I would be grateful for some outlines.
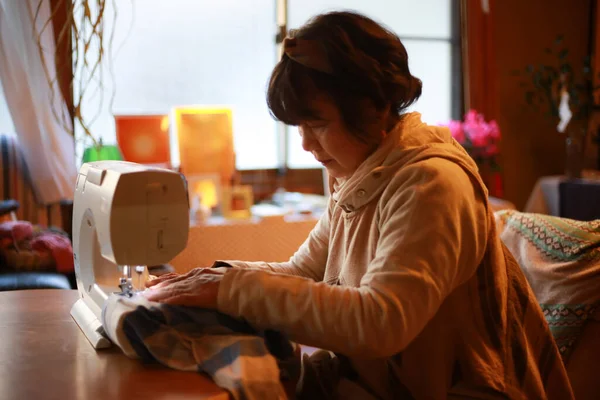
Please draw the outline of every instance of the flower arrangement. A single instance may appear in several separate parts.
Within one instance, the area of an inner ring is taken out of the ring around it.
[[[593,126],[600,99],[600,72],[594,71],[591,54],[587,54],[581,59],[574,59],[564,41],[564,36],[559,34],[551,46],[544,48],[545,58],[535,57],[543,63],[529,64],[524,69],[512,71],[513,76],[520,78],[519,86],[524,89],[524,100],[532,109],[548,117],[559,133],[565,133],[566,158],[565,173],[570,178],[581,178],[589,135],[593,134],[592,140],[597,146],[598,156],[597,163],[600,168],[600,131],[593,132],[589,128]]]
[[[499,171],[500,167],[498,162],[499,152],[499,143],[501,136],[499,127],[495,121],[486,122],[483,115],[474,110],[469,110],[465,116],[464,121],[451,120],[447,125],[451,132],[453,138],[460,143],[481,168],[485,165],[492,171]]]
[[[561,113],[561,103],[563,99],[563,92],[567,92],[568,96],[567,100],[569,109],[572,114],[572,120],[588,121],[594,110],[595,104],[594,97],[600,88],[597,82],[600,77],[600,72],[593,73],[591,56],[587,54],[580,60],[573,61],[569,59],[569,49],[564,43],[564,35],[558,35],[552,46],[545,48],[544,52],[549,56],[554,56],[555,60],[551,61],[547,58],[542,61],[549,61],[541,64],[529,64],[522,70],[517,70],[510,72],[513,76],[521,78],[519,85],[523,88],[526,103],[537,111],[543,111],[547,107],[545,114],[557,125],[562,118]],[[578,134],[587,135],[587,130]]]

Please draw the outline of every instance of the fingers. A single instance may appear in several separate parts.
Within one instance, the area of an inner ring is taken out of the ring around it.
[[[149,291],[145,291],[141,294],[150,301],[153,301],[158,302],[170,296],[173,296],[173,294],[168,293],[166,288],[161,288]]]
[[[186,290],[182,290],[179,288],[174,290],[168,287],[147,292],[143,295],[150,301],[166,304],[179,305],[204,308],[216,308],[216,299],[212,299],[211,291],[206,291],[191,292]]]
[[[198,291],[191,293],[173,293],[165,294],[157,301],[163,304],[176,305],[209,309],[217,309],[218,295],[218,286],[212,285],[213,287],[206,288],[206,290]]]
[[[190,292],[189,284],[181,283],[176,283],[171,285],[163,287],[156,287],[152,290],[146,291],[142,293],[148,300],[153,301],[160,302],[167,298],[184,294]]]
[[[149,280],[145,283],[146,288],[147,287],[151,287],[156,285],[166,280],[168,280],[176,277],[180,275],[177,273],[169,273],[153,278],[155,279]]]
[[[170,279],[167,279],[149,288],[154,290],[157,289],[162,288],[176,284],[180,282],[184,281],[190,277],[190,275],[179,275]]]
[[[209,268],[205,268],[199,267],[191,270],[185,274],[171,273],[160,276],[153,280],[145,282],[146,288],[151,288],[155,289],[160,287],[164,287],[172,284],[178,282],[203,274],[223,274],[223,271],[216,271]]]
[[[185,274],[174,273],[170,273],[160,276],[153,280],[145,282],[146,287],[149,288],[153,287],[154,288],[180,281],[190,276],[194,273],[195,269]]]
[[[197,294],[186,294],[176,295],[162,299],[160,303],[175,305],[189,306],[193,307],[208,308],[208,304],[206,300],[206,296],[201,293]]]
[[[140,294],[150,301],[155,302],[217,309],[219,286],[224,274],[214,273],[209,273],[195,272],[197,276],[173,282],[164,280],[163,284],[154,286],[152,289],[144,291]],[[182,278],[179,276],[173,279]]]

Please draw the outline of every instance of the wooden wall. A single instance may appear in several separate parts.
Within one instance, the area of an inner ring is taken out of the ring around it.
[[[552,60],[550,56],[544,53],[544,48],[549,47],[559,34],[563,34],[565,43],[569,48],[569,59],[582,63],[584,57],[590,50],[592,0],[565,1],[561,0],[490,0],[489,32],[488,44],[492,46],[488,54],[490,77],[493,81],[491,87],[494,93],[492,106],[487,117],[496,119],[502,131],[503,139],[501,147],[505,197],[522,209],[537,179],[542,176],[563,173],[565,160],[564,138],[559,135],[550,119],[526,106],[524,100],[523,89],[519,87],[519,82],[510,72],[528,65]],[[593,167],[594,161],[591,157],[587,165]],[[480,4],[480,0],[467,0]]]

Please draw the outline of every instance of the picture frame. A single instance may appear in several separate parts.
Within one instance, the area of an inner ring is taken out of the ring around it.
[[[251,208],[253,204],[253,195],[252,186],[248,185],[236,185],[234,186],[223,187],[222,192],[221,210],[224,217],[231,219],[242,219],[251,217]]]
[[[221,185],[228,185],[235,172],[235,158],[233,140],[233,112],[231,108],[226,106],[189,105],[189,106],[173,106],[170,113],[171,145],[171,160],[173,165],[186,175],[207,174],[217,173],[221,176]]]

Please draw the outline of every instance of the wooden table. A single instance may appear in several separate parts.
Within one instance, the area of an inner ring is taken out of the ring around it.
[[[539,179],[536,183],[524,208],[524,212],[544,214],[554,216],[560,216],[559,208],[560,204],[559,199],[559,187],[560,183],[566,180],[566,176],[558,175],[554,176],[546,176]],[[582,178],[586,180],[595,181],[600,181],[600,171],[590,170],[584,170],[582,173]]]
[[[140,361],[126,358],[118,348],[97,351],[93,349],[70,315],[70,309],[77,298],[77,292],[66,290],[33,290],[25,291],[0,292],[0,400],[23,399],[128,399],[229,399],[228,394],[213,383],[208,377],[194,373],[181,372],[154,365],[144,365]]]

